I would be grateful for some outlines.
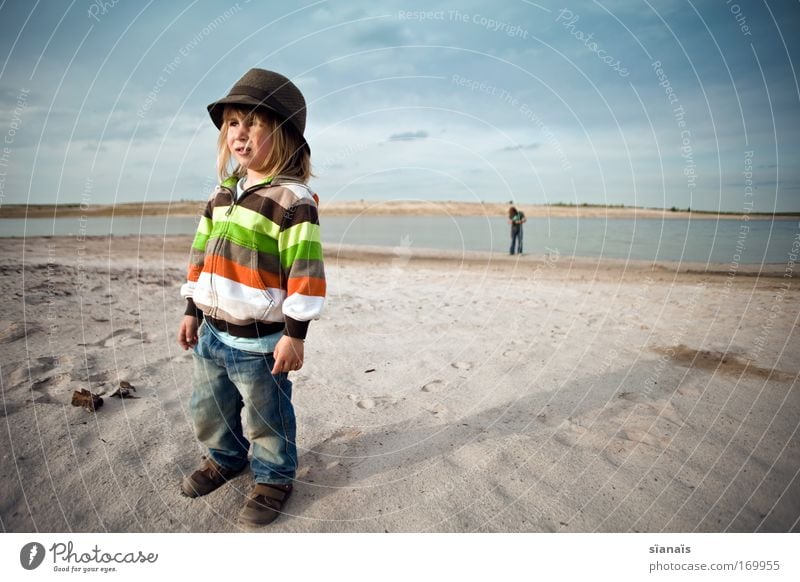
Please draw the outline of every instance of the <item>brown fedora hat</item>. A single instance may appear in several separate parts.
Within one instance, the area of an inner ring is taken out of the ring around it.
[[[246,107],[267,109],[286,122],[298,132],[305,146],[310,152],[310,148],[304,137],[304,133],[306,121],[306,105],[304,97],[295,84],[281,74],[263,69],[253,68],[248,71],[233,87],[225,97],[210,104],[207,108],[212,120],[217,128],[221,129],[223,122],[223,114],[225,105],[234,105]]]

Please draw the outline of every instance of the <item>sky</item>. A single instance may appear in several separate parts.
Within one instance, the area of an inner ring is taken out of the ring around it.
[[[800,63],[800,3],[712,0],[530,2],[526,0],[422,2],[376,0],[134,2],[129,0],[7,1],[0,3],[0,204],[153,202],[206,199],[215,184],[216,132],[205,105],[223,96],[251,66],[274,70],[291,78],[304,93],[308,106],[307,137],[316,176],[310,183],[324,202],[410,200],[513,201],[518,205],[582,203],[740,212],[800,211]]]

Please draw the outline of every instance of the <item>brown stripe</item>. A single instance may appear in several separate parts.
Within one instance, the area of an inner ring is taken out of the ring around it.
[[[251,318],[245,320],[236,318],[222,308],[218,306],[216,314],[217,314],[219,319],[227,321],[232,324],[241,326],[245,326],[253,324],[255,320]],[[211,310],[210,306],[202,305],[202,309],[205,311],[209,311]],[[272,322],[262,322],[265,323],[274,323]]]
[[[206,218],[213,218],[213,207],[220,206],[227,206],[232,204],[233,198],[232,193],[225,188],[219,187],[212,197],[207,206],[208,215],[207,213]]]
[[[307,220],[315,224],[319,223],[315,201],[308,199],[298,199],[297,195],[287,188],[279,186],[273,186],[254,191],[242,199],[240,205],[245,208],[257,212],[279,226],[283,224],[285,213],[291,208],[290,220],[284,228]]]
[[[190,252],[189,263],[190,266],[202,266],[204,262],[205,254],[204,252],[198,250],[193,247]]]
[[[236,244],[227,239],[217,250],[217,255],[246,267],[274,273],[282,273],[282,268],[279,256],[259,251],[255,252],[256,257],[251,249]],[[322,260],[315,260],[304,259],[297,257],[292,266],[292,276],[309,276],[317,278],[324,278],[324,268]],[[193,248],[190,257],[189,265],[202,265],[205,261],[205,255]],[[214,249],[216,238],[208,240],[207,249]]]
[[[253,338],[265,337],[283,331],[285,327],[284,323],[269,323],[257,322],[246,325],[238,325],[230,323],[225,320],[213,318],[205,316],[207,323],[211,324],[217,329],[228,333],[236,337]]]
[[[312,224],[319,225],[318,211],[316,205],[311,201],[300,200],[292,210],[291,216],[284,228],[284,230],[301,223],[308,222]]]
[[[248,268],[268,271],[274,273],[280,273],[281,266],[279,257],[268,253],[254,251],[248,248],[240,246],[227,240],[224,244],[220,245],[218,256],[220,256],[231,261]]]
[[[325,279],[323,262],[319,260],[298,259],[293,262],[290,273],[292,278],[299,277],[297,278],[309,277],[319,279]]]
[[[265,191],[259,191],[250,194],[242,199],[239,205],[247,209],[258,213],[280,227],[287,209],[280,202],[268,196],[261,194]]]

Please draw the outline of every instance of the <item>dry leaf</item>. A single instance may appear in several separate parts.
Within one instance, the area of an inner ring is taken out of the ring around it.
[[[139,397],[131,394],[136,391],[136,388],[128,382],[123,380],[124,381],[120,381],[119,388],[112,393],[109,397],[117,397],[123,399],[134,399]]]
[[[101,397],[92,393],[86,389],[73,392],[71,405],[84,408],[87,412],[93,412],[102,406],[103,400]]]

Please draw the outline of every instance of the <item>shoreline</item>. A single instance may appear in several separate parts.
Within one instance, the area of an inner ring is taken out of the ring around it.
[[[734,267],[731,263],[659,261],[605,257],[567,256],[551,256],[533,253],[511,256],[500,252],[432,249],[428,248],[398,249],[388,246],[334,244],[325,244],[326,262],[362,264],[384,264],[391,269],[409,263],[421,267],[435,267],[442,264],[450,268],[509,270],[519,274],[530,272],[537,278],[571,277],[579,280],[600,273],[634,275],[656,274],[686,277],[699,276],[734,280],[738,277],[749,278],[785,279],[785,263],[739,264]],[[73,256],[107,257],[122,251],[125,256],[143,256],[158,252],[165,261],[186,261],[193,237],[189,235],[131,235],[113,236],[62,236],[6,237],[0,238],[0,249],[7,254],[8,247],[25,247],[25,252],[35,261],[40,254],[45,254],[41,249],[57,248],[60,253],[66,251]]]
[[[517,203],[525,213],[527,218],[589,218],[741,220],[744,215],[750,220],[800,220],[800,213],[719,213],[712,211],[693,211],[630,207],[585,205],[525,205]],[[129,203],[113,205],[48,204],[42,205],[7,204],[0,207],[0,219],[25,218],[51,218],[130,216],[197,216],[202,210],[204,201],[183,201],[176,202]],[[323,216],[355,216],[360,215],[389,216],[505,216],[509,204],[448,201],[364,201],[326,202],[322,200],[319,213]]]

